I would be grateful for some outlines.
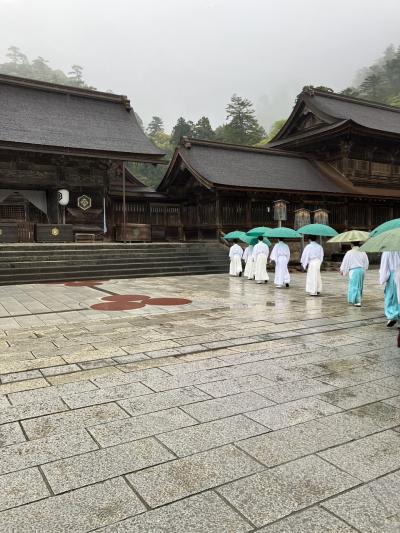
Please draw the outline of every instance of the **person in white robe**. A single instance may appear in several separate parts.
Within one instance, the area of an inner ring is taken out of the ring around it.
[[[270,256],[270,260],[275,262],[275,275],[274,282],[276,287],[280,288],[284,286],[289,287],[290,281],[290,275],[288,269],[288,265],[290,258],[290,248],[282,239],[278,239],[278,241],[273,248]]]
[[[249,245],[244,251],[243,256],[243,260],[245,263],[244,275],[248,280],[254,279],[254,263],[252,255],[254,247],[253,245]]]
[[[304,249],[301,258],[301,264],[304,270],[307,270],[306,287],[306,292],[313,296],[319,295],[322,290],[322,282],[320,270],[324,255],[324,251],[321,245],[316,242],[316,236],[310,236],[310,242]]]
[[[259,242],[255,245],[252,254],[254,262],[254,276],[256,283],[263,283],[268,282],[269,278],[267,271],[267,262],[269,254],[269,249],[267,245],[263,241],[263,237],[259,235],[258,240]]]
[[[379,278],[380,284],[385,285],[384,294],[384,310],[386,317],[388,320],[387,327],[393,327],[399,319],[400,315],[398,292],[398,288],[400,284],[400,277],[398,273],[400,266],[400,252],[383,252],[381,256],[381,260],[379,274]]]
[[[361,307],[365,273],[369,266],[369,262],[367,254],[361,251],[360,250],[358,241],[351,244],[351,250],[347,251],[340,266],[340,271],[341,275],[346,276],[348,273],[349,279],[347,297],[348,303],[358,307]]]
[[[242,270],[242,260],[243,250],[239,244],[237,239],[235,239],[233,244],[230,248],[229,254],[230,262],[230,267],[229,276],[241,276]]]

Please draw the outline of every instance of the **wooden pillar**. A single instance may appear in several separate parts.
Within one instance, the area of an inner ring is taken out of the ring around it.
[[[199,241],[201,237],[200,222],[200,212],[199,201],[199,197],[196,197],[196,219],[197,233],[197,237]]]
[[[249,196],[247,199],[246,208],[246,220],[247,230],[249,230],[253,227],[252,223],[251,210],[252,204],[252,200]]]
[[[369,203],[367,207],[367,225],[370,232],[372,229],[372,207],[370,203]]]
[[[123,161],[122,168],[122,173],[123,201],[123,242],[126,243],[126,183],[125,168],[125,164]]]
[[[219,238],[221,229],[222,229],[221,217],[220,206],[220,198],[219,191],[216,191],[215,200],[215,210],[216,230],[216,236],[218,240]]]

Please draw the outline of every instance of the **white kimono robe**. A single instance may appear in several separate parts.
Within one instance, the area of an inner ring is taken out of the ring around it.
[[[344,275],[349,274],[351,278],[351,270],[357,268],[361,268],[366,271],[369,266],[369,262],[368,257],[366,253],[361,251],[358,246],[354,246],[351,250],[347,251],[344,257],[340,267],[340,272]]]
[[[275,262],[275,277],[274,282],[277,287],[281,287],[285,284],[290,284],[290,275],[288,269],[288,265],[290,258],[290,248],[286,243],[282,242],[278,242],[274,247],[271,253],[270,259]]]
[[[316,295],[322,291],[322,281],[320,271],[321,266],[324,256],[324,252],[322,246],[316,242],[314,240],[304,248],[301,258],[301,263],[304,269],[307,269],[306,288],[306,292],[312,295]]]
[[[255,264],[254,271],[254,276],[257,283],[262,283],[269,280],[269,277],[267,271],[267,261],[269,253],[269,249],[267,245],[263,242],[259,241],[254,247],[252,255]]]
[[[229,253],[230,263],[230,268],[229,275],[234,276],[239,276],[242,271],[242,263],[241,258],[242,260],[243,251],[241,247],[237,244],[233,244],[230,249]]]
[[[361,305],[365,273],[369,266],[369,261],[366,253],[360,251],[358,246],[354,246],[351,250],[347,251],[340,267],[340,272],[344,275],[349,274],[349,279],[347,297],[349,304],[357,305]]]
[[[244,276],[248,278],[249,279],[253,279],[254,277],[254,263],[252,255],[254,247],[253,245],[250,245],[244,250],[243,259],[245,261],[245,265]]]

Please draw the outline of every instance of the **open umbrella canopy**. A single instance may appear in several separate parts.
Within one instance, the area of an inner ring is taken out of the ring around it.
[[[242,231],[233,231],[226,234],[225,234],[223,238],[227,240],[240,239],[241,239],[242,236],[246,235],[246,233]]]
[[[302,227],[297,230],[299,234],[310,235],[328,237],[332,237],[338,234],[336,230],[329,226],[324,224],[319,224],[313,223],[315,224],[309,224]]]
[[[248,231],[247,234],[249,236],[257,237],[265,234],[266,231],[270,230],[270,228],[264,227],[257,227]]]
[[[360,248],[360,250],[371,253],[375,253],[387,251],[400,251],[400,228],[390,230],[386,231],[368,239]]]
[[[400,228],[400,218],[396,218],[398,219],[393,219],[386,222],[380,225],[370,232],[370,237],[373,237],[389,230],[391,230],[396,228]]]
[[[244,235],[240,240],[248,244],[249,245],[253,245],[253,246],[259,242],[257,237],[253,237],[248,235]],[[263,242],[269,246],[271,245],[271,243],[268,238],[264,237],[263,240]]]
[[[369,237],[369,233],[364,231],[358,230],[351,230],[339,234],[333,237],[326,242],[331,243],[343,243],[358,242],[362,242],[366,241]]]
[[[278,228],[273,228],[264,233],[265,237],[278,238],[285,238],[290,239],[301,238],[301,234],[294,230],[290,228],[284,227],[276,227]]]

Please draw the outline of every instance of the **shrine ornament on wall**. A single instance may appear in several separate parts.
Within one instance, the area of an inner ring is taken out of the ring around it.
[[[85,211],[91,208],[92,204],[92,198],[85,194],[80,196],[77,199],[77,206],[84,211]]]

